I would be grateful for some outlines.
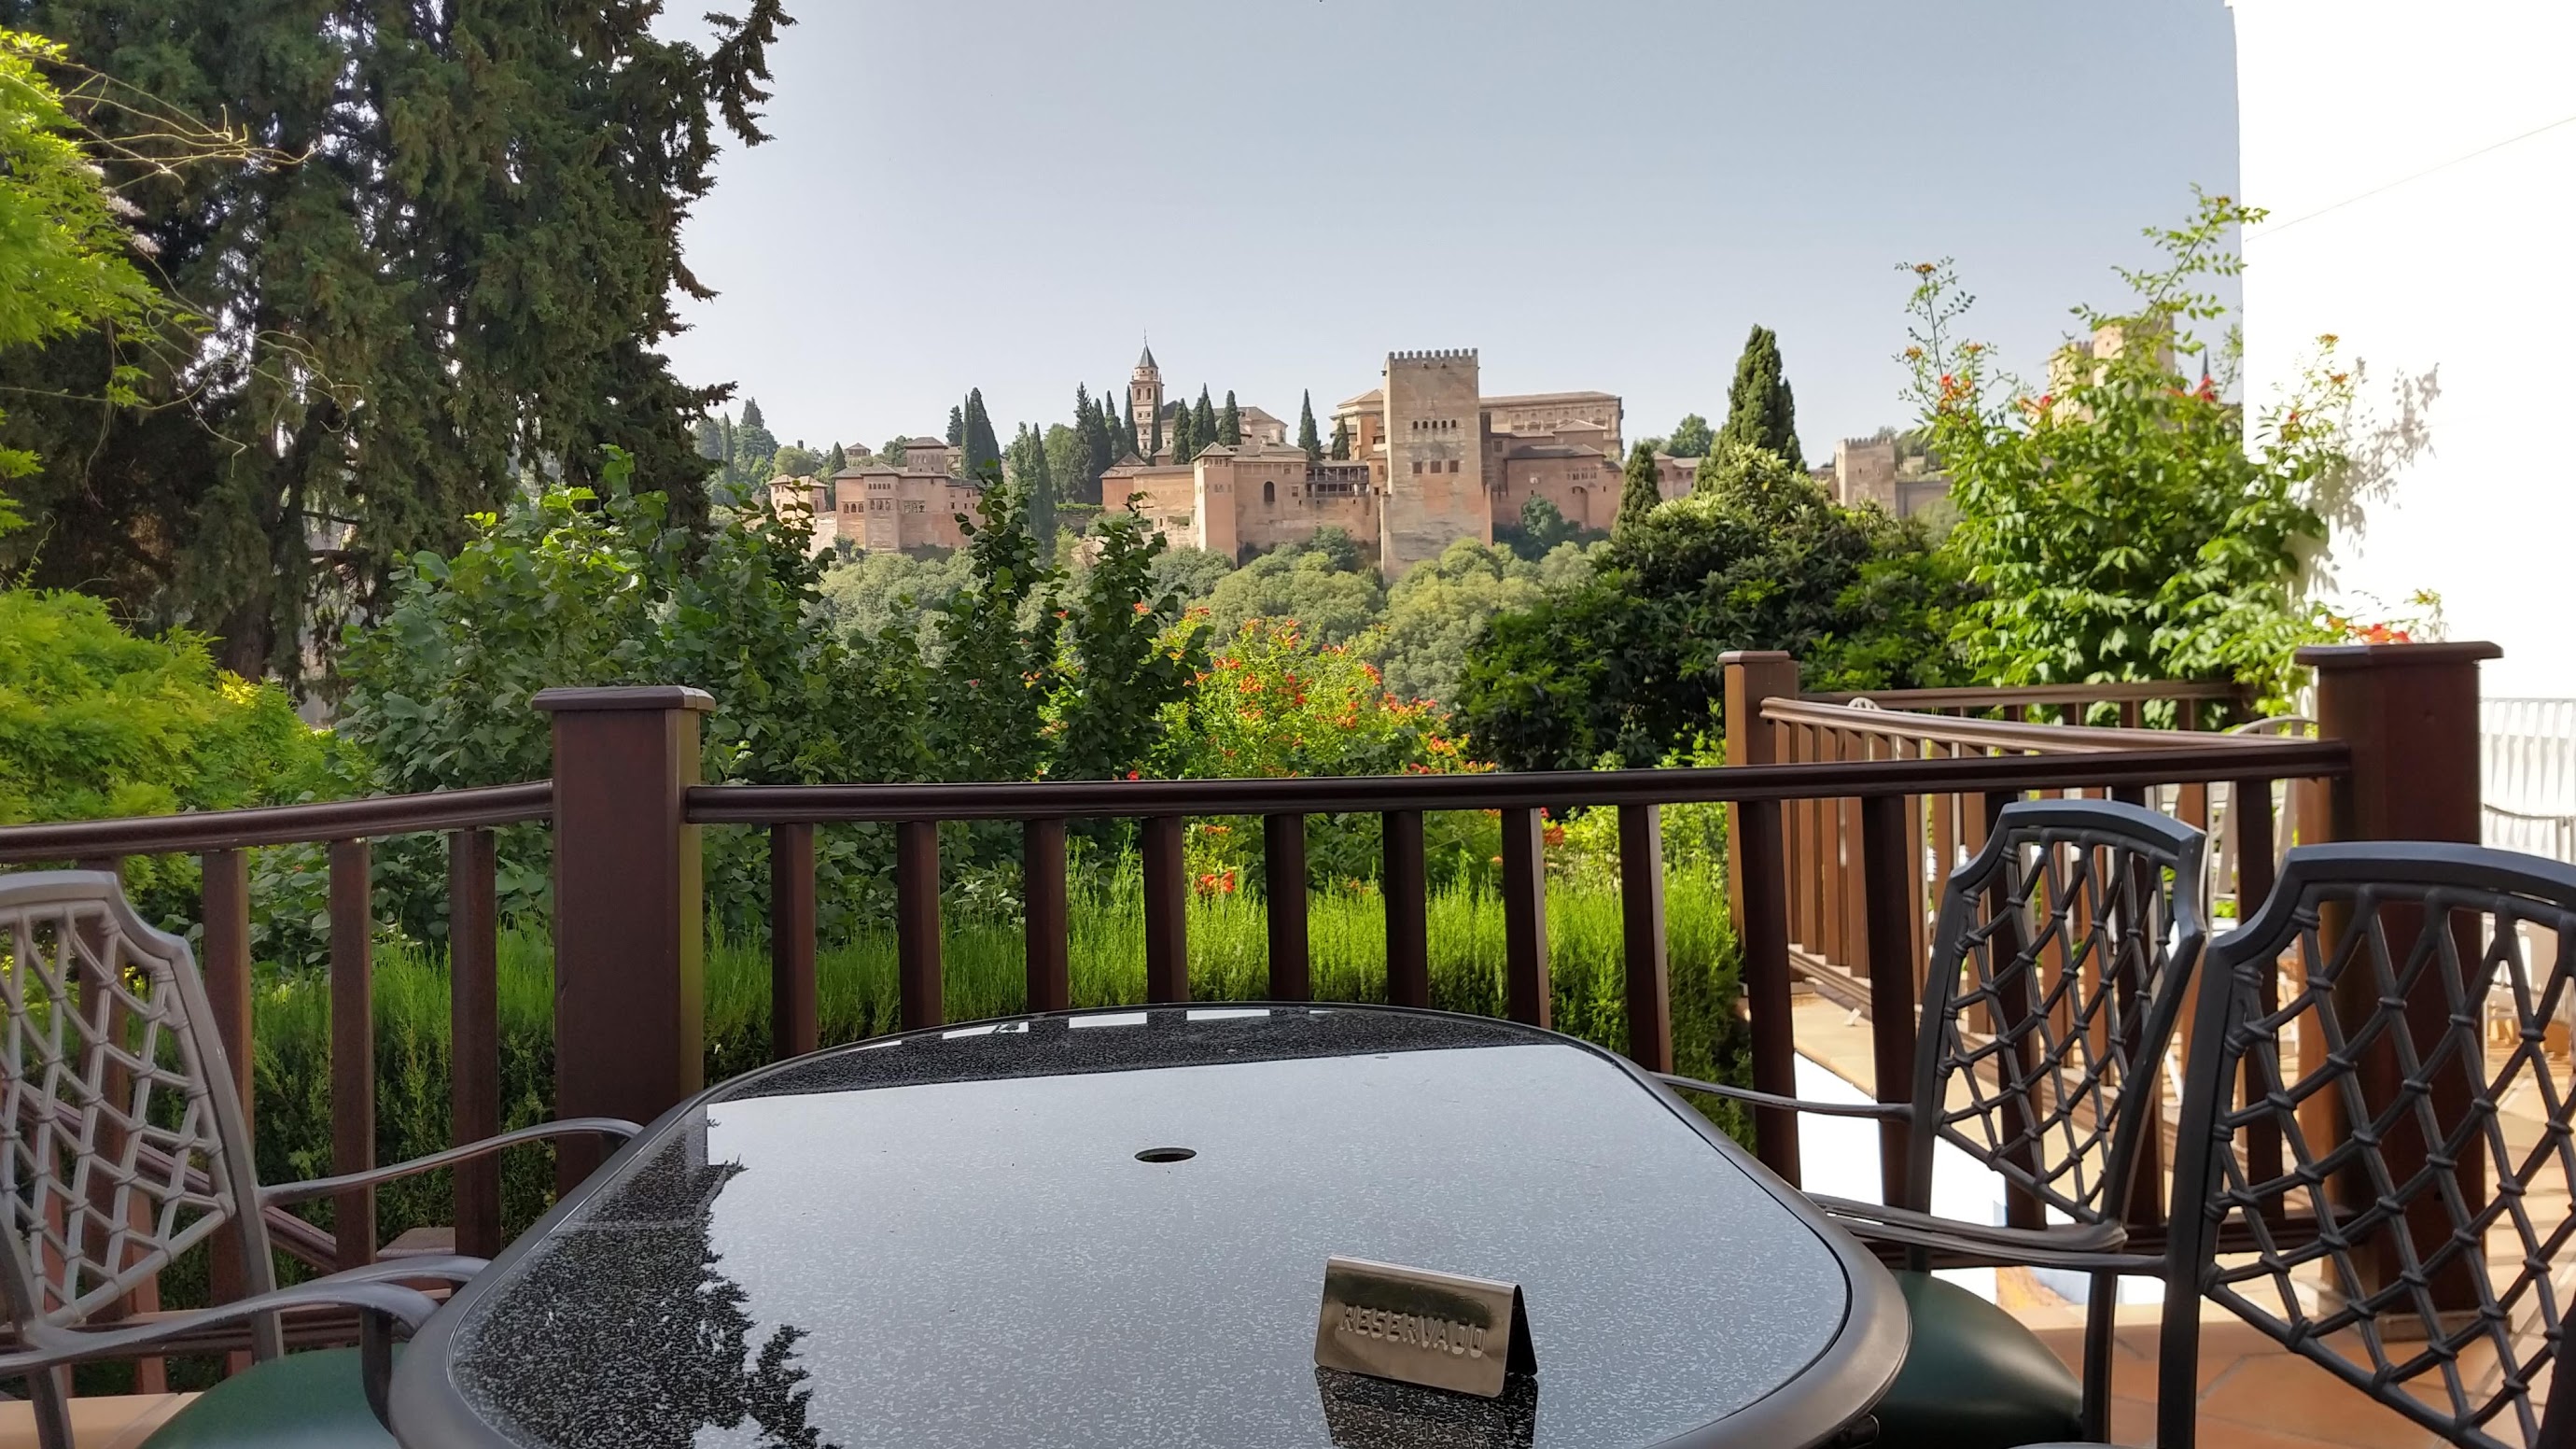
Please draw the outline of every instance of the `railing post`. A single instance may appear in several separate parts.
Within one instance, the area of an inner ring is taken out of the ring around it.
[[[2352,770],[2331,785],[2322,836],[2333,841],[2479,841],[2482,827],[2478,667],[2502,653],[2492,642],[2324,646],[2298,650],[2296,662],[2315,668],[2319,735],[2348,744]],[[2356,1075],[2362,1102],[2376,1112],[2399,1100],[2403,1073],[2386,1043],[2362,1055]],[[2381,1231],[2355,1247],[2360,1292],[2372,1293],[2397,1282],[2405,1266],[2394,1236]],[[2452,1029],[2444,984],[2428,977],[2406,1008],[2411,1032],[2427,1048]],[[2420,1169],[2429,1146],[2415,1130],[2413,1115],[2402,1113],[2384,1148],[2388,1170],[2401,1182]],[[2479,1298],[2463,1257],[2433,1276],[2432,1295],[2442,1310],[2470,1310]],[[2458,1072],[2436,1074],[2430,1106],[2445,1128],[2467,1120],[2469,1085]],[[2450,1214],[2429,1194],[2407,1218],[2418,1251],[2429,1254],[2447,1241]],[[2366,973],[2352,972],[2337,984],[2336,1007],[2347,1022],[2366,1019],[2376,1001],[2375,985]],[[2473,1133],[2466,1135],[2459,1167],[2471,1212],[2484,1205],[2484,1141]],[[2374,1188],[2367,1182],[2344,1176],[2332,1184],[2339,1199],[2360,1210],[2373,1200]],[[2385,923],[2398,940],[2412,939],[2415,924],[2391,909]],[[2330,943],[2353,925],[2346,912],[2331,911],[2324,920]],[[2465,964],[2479,959],[2472,944],[2464,942],[2458,958]],[[2320,1122],[2323,1127],[2341,1141],[2343,1122]],[[2333,1093],[2318,1100],[2339,1105]]]
[[[699,715],[715,708],[706,692],[675,686],[547,689],[534,697],[533,706],[552,715],[557,1116],[610,1116],[648,1123],[703,1084],[703,879],[699,828],[685,821],[686,791],[700,781]],[[576,1186],[601,1159],[598,1145],[569,1138],[556,1147],[558,1190]]]
[[[1742,955],[1741,986],[1750,1019],[1755,1089],[1783,1096],[1795,1096],[1795,1053],[1790,984],[1787,860],[1780,803],[1766,801],[1729,806],[1728,864],[1731,913]],[[1721,655],[1728,766],[1775,763],[1777,734],[1762,717],[1762,704],[1770,698],[1797,698],[1798,668],[1794,657],[1782,651],[1733,651]],[[1763,1109],[1755,1112],[1757,1154],[1765,1164],[1794,1186],[1801,1179],[1796,1117],[1785,1110]]]
[[[1543,829],[1537,808],[1508,806],[1501,811],[1502,890],[1505,921],[1505,1002],[1508,1019],[1545,1028],[1552,1027],[1552,989],[1546,922]]]
[[[1909,858],[1905,812],[1910,802],[1902,796],[1873,796],[1860,801],[1864,950],[1872,1020],[1873,1064],[1877,1099],[1884,1103],[1911,1101],[1915,1084],[1916,980],[1912,930],[1908,923],[1920,857]],[[1909,1184],[1910,1126],[1902,1121],[1886,1121],[1879,1127],[1883,1201],[1926,1211],[1929,1204],[1905,1201]]]
[[[201,865],[205,930],[201,956],[202,977],[214,1023],[227,1058],[228,1085],[237,1097],[246,1131],[255,1131],[252,1068],[252,999],[248,854],[238,849],[207,851]],[[236,1228],[222,1229],[209,1263],[213,1303],[237,1301],[246,1294],[241,1242]],[[238,1372],[249,1367],[248,1354],[228,1355],[226,1372]]]
[[[1783,651],[1731,651],[1721,654],[1725,739],[1725,763],[1730,766],[1776,763],[1776,733],[1762,717],[1762,704],[1772,698],[1797,699],[1799,692],[1798,667],[1795,657]],[[1735,851],[1728,851],[1729,910],[1740,941],[1746,925],[1742,867]],[[1728,807],[1728,840],[1742,837],[1745,807],[1732,803]]]
[[[813,1051],[820,1045],[815,954],[816,911],[815,828],[811,823],[781,823],[770,828],[771,1034],[773,1059],[784,1060]]]
[[[1418,811],[1389,811],[1382,818],[1383,865],[1381,883],[1387,954],[1386,997],[1391,1006],[1428,1007],[1431,1003],[1428,957],[1427,876],[1423,814]]]
[[[449,838],[449,948],[451,987],[451,1141],[460,1146],[496,1135],[502,1130],[497,970],[498,925],[495,838],[489,829],[453,831]],[[458,1253],[485,1258],[496,1256],[505,1244],[499,1159],[488,1157],[453,1168],[454,1246]]]
[[[364,1172],[374,1165],[376,1065],[372,1013],[371,849],[364,839],[333,840],[328,847],[330,1044],[332,1171],[336,1175]],[[337,1266],[344,1270],[367,1266],[375,1258],[377,1221],[374,1189],[362,1188],[335,1196],[333,1218]]]
[[[1027,1010],[1033,1013],[1070,1010],[1067,857],[1067,822],[1059,817],[1028,820],[1024,827],[1024,883]]]
[[[1650,1071],[1670,1072],[1673,1064],[1660,807],[1651,805],[1619,806],[1621,897],[1625,967],[1625,996],[1630,1058]]]
[[[1174,816],[1148,818],[1140,822],[1145,937],[1146,999],[1149,1004],[1187,1003],[1190,999],[1187,948],[1187,909],[1189,894],[1184,855],[1184,819]]]
[[[1269,962],[1269,996],[1276,1001],[1303,1001],[1311,999],[1308,883],[1304,817],[1295,815],[1264,816],[1264,893]]]
[[[942,936],[940,848],[936,821],[909,820],[898,822],[896,832],[899,1027],[907,1031],[939,1026],[945,1022]]]

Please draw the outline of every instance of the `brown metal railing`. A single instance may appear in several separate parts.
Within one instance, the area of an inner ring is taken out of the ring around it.
[[[650,1120],[697,1088],[702,1070],[703,894],[698,835],[707,825],[766,828],[773,869],[773,1050],[788,1055],[816,1045],[814,826],[877,820],[896,826],[900,1019],[907,1028],[942,1023],[938,823],[1013,820],[1023,829],[1030,1008],[1068,1003],[1066,823],[1108,817],[1141,822],[1148,1000],[1190,999],[1182,826],[1190,816],[1261,816],[1269,893],[1270,995],[1308,998],[1304,819],[1320,813],[1376,813],[1383,823],[1389,1001],[1420,1006],[1430,999],[1421,817],[1432,810],[1492,810],[1501,816],[1506,1011],[1543,1026],[1550,1013],[1541,809],[1618,810],[1630,1053],[1652,1068],[1672,1062],[1662,923],[1661,806],[1715,800],[1733,807],[1728,856],[1757,1089],[1795,1091],[1791,996],[1795,955],[1828,938],[1880,1019],[1881,1095],[1908,1081],[1928,891],[1955,850],[1973,848],[2004,803],[2037,792],[2086,792],[2205,810],[2213,785],[2268,802],[2273,781],[2328,781],[2318,834],[2337,839],[2474,839],[2478,827],[2475,680],[2486,646],[2418,645],[2315,651],[2322,739],[2231,738],[2204,731],[2082,730],[1967,717],[2014,708],[1985,695],[1879,696],[1875,709],[1798,698],[1795,662],[1782,655],[1728,655],[1726,768],[1376,778],[777,787],[700,785],[697,718],[713,701],[685,688],[547,691],[536,703],[553,715],[555,777],[540,784],[281,809],[0,829],[0,864],[196,851],[205,865],[207,983],[245,1095],[250,1044],[248,847],[313,842],[331,847],[334,1172],[371,1166],[373,1105],[367,841],[415,831],[449,832],[455,962],[455,1134],[464,1141],[498,1131],[493,828],[547,820],[554,844],[556,1114]],[[458,1249],[499,1247],[497,1178],[457,1174]],[[2268,889],[2270,811],[2248,811],[2236,834],[2249,901]],[[1792,1182],[1799,1174],[1793,1118],[1767,1108],[1754,1114],[1759,1155]],[[2022,707],[2225,700],[2201,686],[2158,685],[2130,700],[2097,691]],[[332,1259],[372,1254],[372,1201],[347,1203]],[[591,1163],[571,1144],[557,1153],[559,1175],[577,1179]]]
[[[198,953],[204,987],[247,1123],[254,1113],[250,847],[304,844],[325,846],[328,854],[331,1174],[359,1173],[375,1165],[375,1061],[372,1000],[371,841],[408,834],[443,833],[448,837],[451,959],[452,1126],[460,1144],[500,1132],[494,828],[547,820],[552,808],[552,786],[544,783],[159,817],[0,827],[0,865],[75,864],[118,873],[127,857],[195,853],[201,865],[204,930]],[[275,1247],[319,1270],[362,1265],[379,1253],[375,1190],[369,1187],[334,1197],[334,1227],[329,1233],[277,1206],[266,1211]],[[487,1257],[503,1247],[499,1163],[489,1158],[453,1168],[456,1251]],[[215,1254],[213,1297],[226,1302],[242,1293],[236,1253]],[[129,1315],[156,1309],[156,1295],[145,1291],[125,1306]]]

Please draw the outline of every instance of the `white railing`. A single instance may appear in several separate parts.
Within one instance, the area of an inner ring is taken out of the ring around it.
[[[2481,701],[2481,744],[2485,843],[2576,864],[2576,699],[2490,698]]]

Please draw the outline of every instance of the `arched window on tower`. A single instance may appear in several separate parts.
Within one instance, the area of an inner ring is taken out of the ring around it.
[[[1276,499],[1276,489],[1274,481],[1265,480],[1263,484],[1263,501],[1265,505],[1275,505]]]

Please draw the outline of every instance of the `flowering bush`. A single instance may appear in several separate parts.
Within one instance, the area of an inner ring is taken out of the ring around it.
[[[2346,465],[2342,444],[2353,384],[2327,336],[2299,393],[2259,413],[2249,444],[2244,408],[2223,398],[2235,340],[2213,349],[2188,330],[2225,314],[2207,279],[2234,275],[2242,265],[2225,244],[2230,231],[2263,215],[2226,197],[2204,197],[2186,226],[2148,231],[2167,258],[2162,269],[2122,273],[2137,295],[2124,314],[2077,309],[2091,337],[2059,352],[2045,388],[2030,388],[2000,370],[1989,346],[1953,335],[1969,304],[1947,262],[1917,264],[1908,364],[1932,449],[1952,475],[1960,520],[1949,541],[1983,591],[1957,631],[1977,677],[2000,684],[2232,677],[2277,700],[2289,690],[2292,649],[2316,636],[2291,596],[2301,556],[2324,536],[2314,494]],[[2179,369],[2197,353],[2198,379]]]
[[[1168,772],[1178,778],[1260,778],[1463,772],[1491,768],[1472,760],[1444,714],[1428,701],[1401,699],[1387,693],[1380,670],[1347,645],[1316,643],[1294,619],[1255,619],[1215,646],[1190,698],[1166,707],[1164,735],[1177,750]],[[1380,819],[1374,813],[1313,816],[1306,827],[1309,882],[1321,889],[1373,891],[1382,856]],[[1226,895],[1261,877],[1262,829],[1255,819],[1223,819],[1194,824],[1188,838],[1188,868],[1201,894]],[[1498,838],[1493,820],[1483,813],[1437,813],[1426,818],[1426,856],[1435,881],[1484,876]]]

